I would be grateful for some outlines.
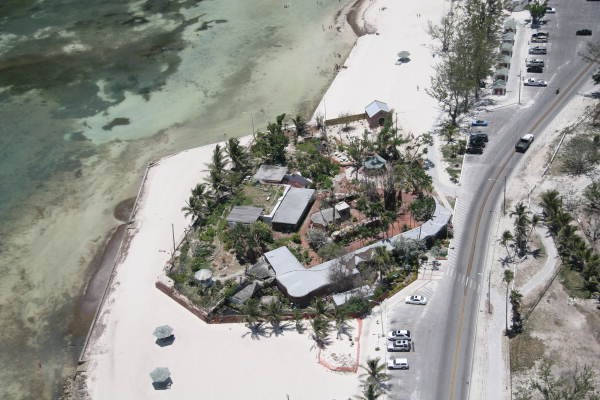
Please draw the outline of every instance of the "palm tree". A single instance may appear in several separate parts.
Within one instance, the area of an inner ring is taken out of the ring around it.
[[[193,216],[194,221],[194,225],[199,224],[203,221],[210,212],[212,206],[211,195],[209,190],[206,184],[202,183],[197,185],[192,191],[192,193],[182,210],[185,216]]]
[[[378,269],[379,273],[380,282],[384,281],[383,280],[384,271],[388,269],[391,262],[391,258],[390,254],[385,246],[380,246],[375,248],[374,253],[373,260]]]
[[[226,168],[228,161],[223,148],[218,143],[213,150],[212,162],[208,166],[208,170],[209,174],[206,180],[210,185],[216,201],[219,202],[228,196],[231,189],[227,184],[227,172]]]
[[[262,324],[262,315],[260,311],[258,299],[250,298],[245,304],[242,311],[245,315],[246,322],[251,331],[256,332]]]
[[[514,274],[512,270],[508,269],[505,269],[504,272],[503,280],[506,284],[506,297],[505,302],[506,308],[505,313],[506,325],[506,329],[505,331],[508,335],[508,306],[509,286],[511,282],[512,282],[514,278]]]
[[[312,337],[315,342],[319,348],[324,348],[327,344],[327,336],[329,332],[330,328],[330,324],[328,320],[320,316],[317,316],[311,320],[310,324],[313,331]]]
[[[363,387],[363,391],[361,395],[354,397],[358,400],[376,400],[380,398],[383,394],[383,392],[374,384],[368,384]]]
[[[245,147],[241,145],[238,138],[230,138],[226,145],[226,153],[231,163],[231,167],[232,171],[238,172],[244,174],[248,171],[249,167],[249,163],[248,154]]]
[[[316,319],[317,318],[319,317],[324,318],[322,317],[328,318],[330,315],[328,308],[327,302],[325,302],[322,298],[316,297],[313,301],[310,308],[311,313],[313,313]]]
[[[387,382],[390,380],[390,375],[386,373],[386,364],[380,361],[382,360],[378,357],[373,359],[367,359],[366,365],[362,365],[359,367],[366,372],[360,375],[360,376],[363,381],[363,385],[366,389],[369,385],[373,385],[380,391],[385,391]]]
[[[296,331],[299,333],[302,333],[304,329],[304,325],[303,320],[304,315],[302,311],[298,308],[294,308],[293,312],[293,316],[294,318]]]
[[[512,234],[509,230],[505,230],[502,234],[500,241],[499,239],[500,244],[504,246],[507,252],[507,256],[506,258],[507,262],[510,262],[512,258],[510,252],[510,251],[508,246],[510,242],[512,242],[514,238]]]
[[[278,298],[277,300],[271,302],[266,305],[263,309],[264,315],[271,325],[274,332],[279,332],[281,328],[281,323],[283,311],[283,306],[281,302]]]
[[[347,331],[348,327],[347,321],[348,319],[348,315],[343,309],[337,308],[336,307],[334,318],[335,318],[335,322],[336,334],[337,339],[340,339],[341,335]]]
[[[511,336],[515,335],[522,332],[523,328],[523,324],[520,311],[522,297],[523,297],[521,293],[517,290],[512,290],[510,294],[510,301],[512,305],[513,314],[511,330]]]
[[[541,194],[541,205],[543,209],[543,215],[547,226],[552,234],[556,234],[559,228],[556,226],[557,222],[556,217],[561,212],[562,208],[562,201],[559,192],[556,190],[548,190]]]
[[[520,256],[524,255],[526,251],[527,247],[527,233],[530,222],[530,218],[528,216],[529,212],[526,207],[522,202],[518,202],[515,206],[514,210],[509,213],[510,217],[515,217],[514,226],[515,229],[514,234],[514,238],[517,249]]]
[[[292,118],[292,122],[294,123],[295,129],[294,139],[294,143],[298,142],[297,141],[298,136],[302,136],[305,134],[306,128],[306,123],[301,115],[297,115],[296,118]]]

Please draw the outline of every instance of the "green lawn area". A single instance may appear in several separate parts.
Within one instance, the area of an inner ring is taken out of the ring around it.
[[[243,188],[244,205],[250,205],[263,208],[264,210],[264,214],[269,214],[275,205],[277,201],[283,194],[285,187],[282,185],[256,185],[248,184]]]

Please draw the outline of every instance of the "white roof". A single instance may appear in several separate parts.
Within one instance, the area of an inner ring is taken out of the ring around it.
[[[377,113],[381,111],[386,112],[390,112],[391,110],[387,103],[380,101],[376,100],[372,102],[365,108],[366,115],[370,118],[377,114]]]

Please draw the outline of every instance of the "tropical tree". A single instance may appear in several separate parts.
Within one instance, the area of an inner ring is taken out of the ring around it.
[[[226,148],[226,153],[228,156],[231,163],[231,170],[239,173],[243,175],[247,173],[250,168],[249,156],[245,147],[246,146],[241,145],[238,138],[231,138],[227,141]]]
[[[226,169],[228,162],[224,149],[218,143],[213,150],[212,160],[210,164],[208,164],[208,177],[205,179],[211,188],[214,197],[217,202],[221,202],[231,194],[232,187],[228,185],[228,170]]]
[[[531,23],[533,27],[534,26],[539,25],[540,21],[545,16],[546,12],[547,1],[545,0],[542,1],[538,0],[533,0],[525,7],[529,10],[532,21]]]
[[[281,331],[281,324],[283,312],[283,306],[280,300],[278,299],[270,302],[263,307],[263,313],[267,320],[271,325],[273,332],[277,333]]]
[[[319,348],[324,348],[327,344],[327,338],[330,328],[330,323],[328,319],[318,316],[309,321],[313,332],[312,337],[315,342]]]
[[[541,199],[540,206],[542,207],[544,220],[549,229],[552,234],[556,234],[560,227],[558,223],[558,214],[562,212],[562,200],[560,195],[557,190],[549,190],[541,193]]]
[[[285,150],[289,143],[288,139],[283,132],[283,121],[286,114],[282,114],[276,117],[276,123],[269,123],[267,127],[267,132],[261,132],[256,135],[256,139],[251,149],[252,153],[266,163],[285,164],[286,160],[286,152]]]
[[[514,224],[514,239],[518,254],[522,256],[526,253],[527,247],[528,228],[529,228],[531,221],[528,215],[529,213],[526,206],[521,202],[516,204],[514,209],[508,214],[512,217],[515,217]]]
[[[367,385],[363,385],[363,390],[361,395],[357,396],[356,397],[357,400],[376,400],[380,398],[384,393],[380,390],[376,384],[365,384]]]
[[[405,269],[411,269],[419,265],[419,259],[425,250],[425,246],[422,241],[401,237],[394,242],[394,246],[392,253],[398,264],[402,265]]]
[[[191,215],[193,218],[193,225],[201,225],[210,213],[213,204],[212,199],[212,195],[209,190],[207,184],[201,183],[196,185],[192,191],[191,195],[182,210],[186,217]]]
[[[310,307],[310,311],[315,317],[316,318],[320,317],[321,318],[328,318],[330,315],[329,309],[326,301],[319,297],[315,297],[315,298],[312,302]]]
[[[586,208],[589,212],[600,212],[600,180],[595,180],[589,185],[585,189],[583,194],[585,203],[584,204]]]
[[[358,173],[360,168],[365,160],[368,149],[368,143],[363,139],[357,138],[353,138],[348,144],[343,146],[343,149],[351,160],[354,170],[355,174],[355,178],[358,179]]]
[[[373,257],[372,261],[378,269],[380,282],[384,281],[383,280],[384,272],[388,270],[392,261],[391,255],[390,254],[385,246],[380,246],[375,248]]]
[[[508,336],[509,331],[508,324],[508,305],[509,287],[514,278],[514,274],[512,270],[508,269],[505,269],[504,272],[503,280],[506,284],[506,291],[505,306],[506,304],[505,311],[506,326],[505,331]]]
[[[346,333],[348,329],[348,315],[343,308],[336,308],[335,310],[334,319],[337,339],[340,339],[342,334]]]
[[[292,118],[292,122],[294,123],[295,129],[295,133],[294,140],[297,141],[297,137],[299,136],[303,136],[306,132],[307,125],[306,122],[301,115],[297,114],[296,118]]]
[[[252,332],[257,332],[262,325],[262,316],[259,305],[259,300],[252,298],[247,300],[242,309],[243,314],[245,315],[245,319],[248,326]]]
[[[506,261],[507,263],[511,261],[512,260],[511,253],[509,248],[509,244],[514,240],[514,238],[512,234],[509,230],[505,230],[502,234],[502,235],[499,241],[501,245],[505,247],[507,254]]]
[[[299,333],[302,333],[304,329],[304,323],[303,321],[304,317],[304,313],[299,309],[298,308],[294,308],[293,312],[293,316],[295,324],[296,331]]]
[[[239,223],[228,229],[226,236],[226,241],[229,246],[235,250],[238,260],[243,263],[247,262],[252,263],[256,262],[258,256],[266,251],[269,243],[273,241],[272,231],[268,225],[261,221],[249,225]]]
[[[521,308],[522,294],[517,290],[511,290],[510,297],[510,302],[512,306],[512,322],[510,330],[510,337],[515,336],[523,331],[523,322],[521,314]]]
[[[386,371],[387,366],[385,364],[379,357],[371,359],[367,359],[366,364],[359,367],[365,372],[360,375],[360,377],[363,383],[363,387],[366,387],[370,385],[375,385],[379,391],[384,392],[387,390],[387,383],[391,378],[389,374]]]

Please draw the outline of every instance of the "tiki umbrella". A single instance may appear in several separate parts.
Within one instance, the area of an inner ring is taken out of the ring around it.
[[[397,56],[400,58],[408,58],[410,56],[410,52],[406,51],[400,51]]]
[[[163,325],[158,327],[154,330],[153,334],[157,339],[162,340],[167,338],[173,335],[173,328],[172,328],[168,325]]]
[[[209,269],[201,269],[196,272],[195,271],[194,277],[197,281],[202,282],[209,282],[213,275],[211,270]]]
[[[152,377],[153,382],[158,384],[166,382],[169,379],[171,374],[168,368],[164,367],[156,367],[150,374],[151,379]]]

